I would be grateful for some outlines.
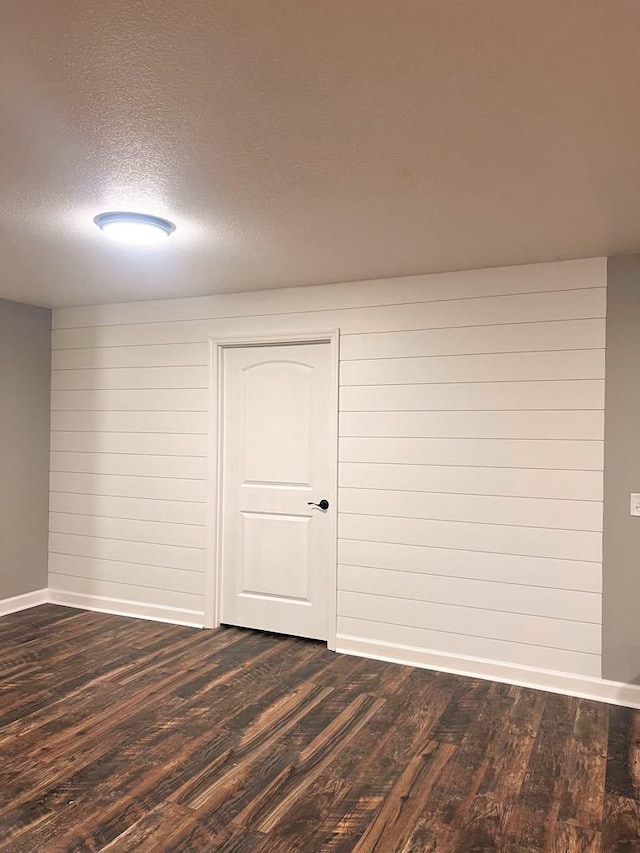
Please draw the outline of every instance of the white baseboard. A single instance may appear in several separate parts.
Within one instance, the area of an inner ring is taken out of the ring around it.
[[[497,661],[467,656],[458,656],[426,649],[338,634],[336,641],[336,652],[341,653],[500,682],[640,709],[640,686],[591,677],[502,663]],[[204,613],[199,611],[154,605],[118,599],[50,589],[42,589],[0,601],[0,616],[48,603],[111,614],[200,628],[204,627]]]
[[[511,665],[485,659],[454,655],[413,647],[338,634],[336,644],[337,652],[467,676],[512,684],[519,686],[579,697],[627,707],[640,708],[640,686],[610,681],[602,679],[528,667]]]
[[[48,601],[48,591],[46,588],[0,600],[0,616],[5,615],[23,610],[43,604]]]
[[[49,589],[47,598],[50,603],[116,615],[143,619],[200,628],[204,627],[204,613],[199,611],[154,605],[106,597],[83,594],[73,592]]]

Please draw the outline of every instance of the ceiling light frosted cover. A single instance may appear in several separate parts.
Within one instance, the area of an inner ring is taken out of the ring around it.
[[[119,242],[135,245],[155,245],[163,243],[175,230],[175,224],[163,218],[145,214],[129,212],[107,212],[98,215],[94,218],[95,222],[108,237]]]

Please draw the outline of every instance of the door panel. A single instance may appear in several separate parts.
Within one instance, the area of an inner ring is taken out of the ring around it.
[[[332,496],[335,479],[331,397],[332,389],[330,345],[322,343],[236,347],[223,350],[222,391],[223,415],[222,434],[222,619],[225,623],[321,639],[329,638],[328,609],[330,583],[335,583],[334,569],[335,544],[327,513],[336,512],[332,505],[326,513],[307,503]]]
[[[243,545],[241,595],[261,594],[275,598],[294,599],[310,603],[310,578],[307,570],[309,561],[309,517],[243,512]]]
[[[242,425],[245,431],[244,442],[244,482],[258,484],[302,485],[309,486],[309,469],[311,440],[309,416],[313,381],[313,369],[305,364],[282,361],[267,361],[243,369],[244,410]]]

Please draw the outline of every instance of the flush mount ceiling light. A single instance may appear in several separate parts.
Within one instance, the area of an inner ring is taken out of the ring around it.
[[[175,231],[176,226],[168,220],[151,215],[131,212],[106,212],[95,216],[94,221],[103,232],[112,239],[119,242],[138,245],[154,245],[162,243]]]

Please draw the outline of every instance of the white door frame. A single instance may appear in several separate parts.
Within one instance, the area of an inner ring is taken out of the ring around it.
[[[221,583],[222,571],[221,548],[222,498],[222,435],[223,410],[221,390],[222,384],[223,350],[231,348],[272,345],[326,343],[330,346],[333,387],[330,405],[331,440],[332,454],[327,463],[332,466],[333,472],[328,497],[333,511],[326,516],[335,546],[333,550],[334,558],[327,570],[327,582],[329,586],[328,629],[328,648],[334,651],[336,646],[337,616],[337,549],[338,537],[337,520],[338,500],[338,400],[339,378],[339,329],[327,331],[272,334],[266,335],[241,335],[209,339],[210,356],[207,514],[207,552],[205,582],[205,628],[215,628],[221,625]]]

